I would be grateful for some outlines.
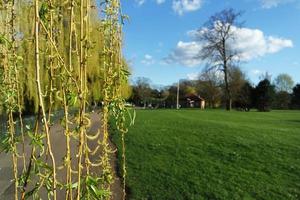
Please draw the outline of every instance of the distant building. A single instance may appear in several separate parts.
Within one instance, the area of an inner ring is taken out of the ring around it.
[[[189,94],[187,95],[183,98],[180,99],[180,103],[181,107],[186,108],[196,108],[205,109],[205,99],[201,97],[199,96],[201,95]]]

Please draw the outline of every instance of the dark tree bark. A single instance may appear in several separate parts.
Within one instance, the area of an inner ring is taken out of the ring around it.
[[[228,69],[227,64],[226,62],[222,63],[224,64],[224,76],[225,88],[226,104],[226,110],[231,110],[232,108],[232,98],[231,91],[229,86],[228,75]]]

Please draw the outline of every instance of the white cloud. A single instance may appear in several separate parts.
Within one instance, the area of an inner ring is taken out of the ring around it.
[[[267,40],[269,41],[268,52],[273,53],[275,53],[279,51],[283,48],[289,47],[293,47],[293,42],[290,40],[289,40],[282,38],[278,38],[271,36],[269,36]]]
[[[239,28],[233,27],[233,31],[235,32],[236,38],[232,45],[233,49],[237,49],[240,53],[240,59],[246,61],[259,57],[261,57],[267,54],[271,54],[276,53],[285,48],[288,48],[293,47],[293,43],[291,40],[277,37],[273,36],[265,36],[263,32],[261,30],[255,29],[243,28]]]
[[[139,5],[137,6],[142,6],[146,1],[147,0],[135,0],[135,2]]]
[[[279,6],[281,4],[283,4],[295,2],[295,0],[260,0],[261,4],[263,8],[268,9]]]
[[[242,28],[238,28],[233,26],[232,30],[235,36],[235,40],[230,41],[231,48],[239,52],[239,59],[242,61],[249,61],[253,59],[261,57],[267,54],[271,54],[276,53],[285,48],[293,47],[293,42],[290,40],[273,36],[267,36],[260,30],[256,29]],[[203,46],[199,39],[203,30],[198,31],[189,31],[188,35],[194,40],[190,42],[184,42],[180,41],[175,48],[169,55],[165,60],[169,63],[173,62],[187,66],[197,66],[203,62],[198,56],[202,46]]]
[[[232,47],[233,49],[237,49],[238,52],[241,52],[239,56],[241,60],[246,61],[252,60],[252,59],[256,58],[261,57],[267,54],[271,54],[276,53],[285,48],[293,47],[293,43],[291,40],[277,37],[273,36],[265,36],[263,32],[262,31],[257,29],[241,28],[233,27],[232,30],[235,34],[235,41],[232,42]]]
[[[150,60],[154,58],[150,55],[148,54],[147,54],[143,57],[145,57],[145,59]]]
[[[177,63],[186,66],[190,66],[190,67],[198,65],[202,63],[202,60],[198,59],[197,56],[202,47],[202,45],[198,42],[195,41],[191,42],[185,42],[179,41],[177,44],[176,48],[169,54],[169,56],[164,59],[166,63],[170,64],[175,63]]]
[[[151,65],[155,63],[155,61],[151,55],[147,54],[145,54],[143,60],[142,59],[141,63],[147,65]]]
[[[156,0],[157,5],[158,4],[162,4],[165,3],[165,0]]]
[[[256,76],[260,76],[260,75],[265,73],[265,71],[262,71],[258,69],[253,69],[249,72],[253,75]]]
[[[182,15],[187,12],[190,12],[195,11],[201,8],[202,4],[203,4],[203,0],[173,0],[172,5],[173,10],[177,13],[177,14]]]
[[[197,73],[191,73],[187,74],[188,81],[189,80],[197,80],[199,77],[199,73],[195,72]]]

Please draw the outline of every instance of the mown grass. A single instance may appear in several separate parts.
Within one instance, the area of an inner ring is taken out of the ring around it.
[[[193,199],[197,200],[204,199],[267,199],[271,200],[300,199],[300,111],[273,111],[268,113],[227,111],[219,110],[207,110],[203,111],[197,110],[138,110],[135,126],[131,127],[126,137],[127,175],[127,182],[129,197],[136,200],[149,199],[157,200],[186,199]],[[120,139],[117,134],[113,134],[113,140],[120,146]]]

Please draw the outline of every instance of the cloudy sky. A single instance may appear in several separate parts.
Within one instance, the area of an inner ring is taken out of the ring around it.
[[[246,72],[250,80],[255,83],[258,81],[258,77],[263,73],[268,72],[274,77],[280,73],[287,73],[291,75],[295,81],[300,83],[300,0],[127,0],[123,2],[123,12],[129,15],[130,19],[126,24],[124,28],[125,37],[124,52],[126,57],[129,62],[132,69],[132,79],[143,76],[151,79],[153,83],[160,85],[166,85],[171,84],[180,79],[188,78],[191,79],[195,78],[205,65],[205,61],[195,58],[202,46],[197,37],[197,32],[208,19],[213,14],[227,8],[233,8],[238,11],[244,11],[244,15],[239,20],[245,22],[242,28],[234,27],[233,29],[236,35],[235,47],[243,52],[241,57],[242,61],[241,66],[242,70]]]

